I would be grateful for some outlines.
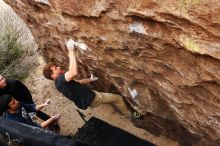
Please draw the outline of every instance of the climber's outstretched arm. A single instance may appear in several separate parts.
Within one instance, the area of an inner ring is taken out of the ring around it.
[[[81,84],[87,84],[94,81],[98,80],[98,77],[93,76],[93,74],[91,74],[91,77],[86,79],[76,80],[75,81],[79,82]]]
[[[71,81],[78,73],[78,67],[77,65],[75,51],[74,42],[68,41],[67,44],[67,46],[69,54],[69,69],[65,74],[65,78],[67,82]]]

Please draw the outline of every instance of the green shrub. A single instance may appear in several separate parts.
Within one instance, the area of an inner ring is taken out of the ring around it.
[[[28,51],[24,49],[24,48],[20,39],[24,34],[25,36],[24,32],[21,31],[22,26],[17,27],[12,17],[10,16],[4,15],[6,16],[1,17],[0,22],[0,73],[7,77],[17,79],[23,79],[28,76],[26,75],[28,74],[27,71],[23,70],[20,66],[26,55],[27,56],[28,55]],[[20,23],[16,23],[20,25],[22,24]]]

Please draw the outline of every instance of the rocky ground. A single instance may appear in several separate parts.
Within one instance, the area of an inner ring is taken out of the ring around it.
[[[33,96],[34,100],[37,104],[46,101],[46,99],[52,99],[51,105],[44,109],[45,112],[51,115],[52,114],[59,113],[63,116],[59,119],[59,123],[61,127],[61,134],[72,134],[76,133],[79,128],[83,126],[84,122],[79,115],[77,111],[77,107],[69,100],[60,94],[55,88],[53,81],[48,80],[43,77],[42,73],[42,69],[45,63],[41,57],[39,57],[39,62],[38,66],[34,69],[28,78],[25,83],[31,91]],[[94,109],[89,109],[85,111],[80,111],[86,115],[86,119],[88,119],[93,116],[94,116],[108,122],[110,124],[121,128],[141,138],[152,142],[160,146],[178,146],[178,144],[171,140],[165,137],[157,137],[150,134],[144,130],[136,127],[133,124],[130,120],[123,117],[119,114],[109,105],[103,105],[99,107]]]

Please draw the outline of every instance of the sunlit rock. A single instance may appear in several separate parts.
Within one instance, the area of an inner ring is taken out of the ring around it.
[[[214,146],[220,145],[220,52],[220,1],[218,0],[151,0],[84,0],[21,0],[17,1],[13,0],[4,0],[13,7],[17,14],[25,20],[32,32],[46,61],[56,61],[64,66],[68,66],[68,57],[65,42],[69,39],[71,39],[85,43],[92,51],[78,54],[81,77],[88,77],[92,71],[100,80],[93,85],[99,90],[119,93],[125,96],[125,100],[129,101],[130,104],[144,115],[144,119],[135,121],[136,125],[143,128],[156,135],[165,135],[177,141],[184,146],[192,146],[190,145],[203,146],[210,145]],[[133,99],[128,89],[132,90],[136,90],[137,95]]]

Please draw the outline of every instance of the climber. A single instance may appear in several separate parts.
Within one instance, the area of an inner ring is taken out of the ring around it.
[[[30,112],[34,112],[39,111],[50,104],[50,100],[48,100],[44,103],[39,105],[32,104],[28,104],[21,102],[18,101],[10,95],[8,94],[2,94],[0,98],[0,111],[4,112],[5,114],[5,118],[25,124],[31,125],[37,127],[46,128],[50,125],[60,117],[60,114],[57,114],[52,116],[48,119],[40,124],[33,122],[29,115]]]
[[[91,82],[96,81],[98,78],[91,75],[91,77],[86,79],[78,80],[75,79],[78,73],[78,69],[75,52],[75,46],[73,41],[68,41],[66,45],[68,50],[69,60],[69,70],[65,72],[64,70],[63,70],[53,62],[48,63],[44,68],[43,71],[45,78],[55,81],[55,85],[58,91],[60,92],[69,99],[73,101],[77,107],[84,110],[90,107],[94,108],[102,104],[113,104],[118,109],[120,113],[127,117],[133,117],[134,114],[137,118],[137,114],[136,112],[133,114],[127,107],[122,97],[122,96],[116,94],[99,92],[94,90],[92,90],[85,86],[85,84],[87,84]]]

